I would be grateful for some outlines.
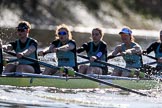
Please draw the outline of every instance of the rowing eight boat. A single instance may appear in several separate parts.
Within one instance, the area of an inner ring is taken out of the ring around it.
[[[53,87],[62,88],[66,88],[67,86],[64,86],[67,85],[68,85],[68,89],[69,88],[80,88],[82,84],[83,85],[88,85],[88,88],[92,88],[91,87],[90,85],[94,85],[91,83],[89,85],[89,82],[84,80],[90,80],[95,82],[97,86],[95,88],[100,86],[100,82],[102,84],[108,85],[104,87],[106,87],[109,86],[122,89],[122,90],[134,93],[139,95],[144,96],[152,97],[151,95],[147,94],[131,89],[131,87],[127,88],[124,84],[130,85],[134,87],[135,87],[135,89],[150,89],[150,84],[152,89],[154,86],[155,88],[156,84],[153,80],[153,84],[151,84],[152,81],[147,84],[144,82],[146,81],[142,82],[140,80],[140,83],[134,82],[136,83],[131,84],[131,82],[125,82],[120,84],[114,84],[116,83],[112,81],[110,82],[103,80],[99,79],[86,75],[77,72],[66,68],[67,67],[60,67],[54,66],[50,64],[43,62],[42,62],[38,60],[23,56],[22,59],[25,59],[35,63],[39,63],[41,65],[51,68],[63,71],[66,74],[72,76],[77,76],[81,77],[80,79],[79,79],[73,78],[69,79],[70,81],[67,80],[67,78],[57,78],[57,80],[55,79],[49,81],[51,82],[47,82],[45,85],[46,86],[48,86],[48,83],[54,84]],[[32,77],[31,79],[30,77],[30,85],[28,86],[33,86],[35,85],[31,85],[33,81],[33,78],[43,78],[43,77],[43,75],[38,75],[37,77],[36,73],[34,76],[27,75],[30,73],[23,73],[19,74],[17,72],[15,73],[21,76]],[[118,68],[122,69],[120,68],[122,67],[115,66],[111,64],[100,61],[96,61],[98,62],[106,64],[106,65]],[[11,52],[5,52],[11,55],[16,56],[16,54]],[[42,83],[39,80],[37,85],[36,83],[36,86],[44,86],[44,85],[38,85]],[[73,86],[73,83],[79,85],[79,87]],[[132,71],[127,69],[121,68],[128,71]],[[59,86],[63,84],[65,84],[66,85],[62,86]],[[62,81],[62,80],[64,79],[64,81],[63,82],[59,82]],[[7,79],[7,83],[8,81],[10,79]],[[10,82],[13,84],[13,81]],[[47,78],[47,76],[44,77],[45,78]],[[21,81],[18,82],[18,83],[19,84]],[[81,79],[81,78],[85,78],[83,79]],[[58,87],[56,86],[57,84],[58,86]],[[84,83],[81,82],[83,81]],[[23,85],[25,84],[24,82]],[[138,84],[140,85],[135,85]],[[15,85],[18,86],[20,85]],[[143,88],[138,88],[141,87]],[[149,84],[149,88],[148,87]],[[87,88],[86,86],[85,88]],[[49,75],[48,76],[49,78]],[[57,83],[58,82],[60,83]],[[72,83],[69,83],[70,82]],[[73,87],[70,87],[71,86]]]
[[[14,75],[16,76],[12,77],[6,76],[1,76],[0,79],[0,85],[8,85],[21,87],[38,86],[54,87],[59,88],[77,89],[81,89],[96,88],[110,88],[110,86],[106,85],[83,78],[77,77],[63,77],[57,76],[45,75],[33,74],[29,73],[15,72]],[[127,77],[120,79],[120,77],[117,78],[116,76],[115,79],[112,75],[112,77],[107,75],[103,76],[103,74],[101,78],[108,82],[110,82],[114,84],[123,85],[121,86],[127,87],[133,89],[151,89],[162,83],[157,83],[157,81],[153,80],[140,80],[136,78],[127,78]],[[23,77],[18,76],[20,75],[23,75]],[[97,76],[93,76],[91,77],[95,77]]]

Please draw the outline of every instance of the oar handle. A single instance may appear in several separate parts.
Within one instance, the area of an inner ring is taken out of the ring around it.
[[[112,59],[116,57],[122,56],[123,55],[119,54],[115,56],[109,56],[107,57],[108,61],[110,59]]]

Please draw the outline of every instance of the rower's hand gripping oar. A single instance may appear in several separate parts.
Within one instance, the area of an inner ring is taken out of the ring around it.
[[[117,88],[130,92],[138,94],[142,96],[144,96],[153,97],[147,94],[136,91],[131,89],[120,86],[116,84],[112,84],[112,83],[101,80],[93,77],[88,76],[84,74],[76,72],[77,71],[70,70],[70,72],[67,68],[65,69],[64,70],[65,70],[69,73],[68,74],[70,73],[70,75],[74,75],[82,77],[96,82],[111,86]],[[56,69],[63,70],[64,69],[62,68],[55,66],[52,65],[47,63],[42,62],[38,60],[23,56],[22,59],[24,59],[34,62],[36,62],[42,65],[47,66],[47,67]],[[9,54],[13,56],[16,56],[16,54],[12,52],[7,52],[5,53]]]

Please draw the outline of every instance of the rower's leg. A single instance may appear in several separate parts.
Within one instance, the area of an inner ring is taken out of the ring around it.
[[[128,72],[124,71],[124,73],[123,71],[121,76],[126,77],[132,77],[130,72]]]
[[[114,69],[112,74],[110,75],[115,76],[121,76],[122,74],[122,70],[116,69]]]
[[[17,72],[21,72],[34,73],[35,72],[33,67],[29,65],[18,65],[16,69]]]
[[[3,72],[4,73],[11,72],[15,72],[16,70],[16,65],[14,64],[8,64],[5,68]]]
[[[79,73],[87,74],[86,73],[89,66],[87,65],[80,65],[79,68]]]
[[[56,73],[57,71],[57,69],[54,69],[46,67],[44,71],[41,73],[47,75],[52,75]]]
[[[102,69],[98,67],[88,67],[87,72],[87,74],[97,74],[101,75],[102,73]]]

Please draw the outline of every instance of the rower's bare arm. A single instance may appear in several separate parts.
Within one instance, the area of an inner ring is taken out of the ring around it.
[[[38,54],[39,56],[43,56],[49,53],[55,52],[52,50],[56,47],[52,44],[50,46],[46,48],[42,51],[39,51]]]
[[[75,45],[71,43],[69,43],[67,44],[62,46],[54,49],[54,52],[61,51],[66,51],[73,50],[75,47]]]
[[[124,52],[129,53],[131,54],[132,53],[141,54],[142,52],[142,48],[140,46],[136,45],[137,46],[132,47],[134,48],[128,49]]]
[[[115,50],[111,52],[108,56],[116,56],[117,54],[122,52],[121,45],[118,45],[115,49]]]
[[[35,51],[36,51],[36,47],[33,45],[32,44],[29,48],[22,52],[23,55],[26,56],[30,55],[31,54]]]

